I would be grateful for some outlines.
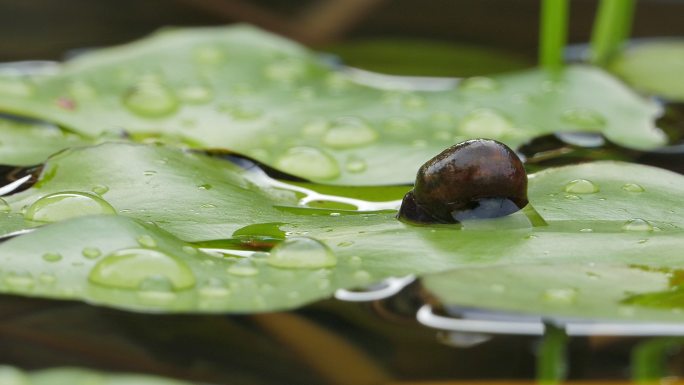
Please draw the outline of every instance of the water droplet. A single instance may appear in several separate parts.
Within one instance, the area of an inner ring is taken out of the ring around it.
[[[123,104],[133,113],[140,116],[149,118],[164,117],[170,115],[176,111],[178,107],[178,101],[172,91],[155,77],[150,76],[144,78],[135,86],[129,89],[123,97]]]
[[[202,297],[211,298],[222,298],[228,296],[230,293],[230,289],[226,287],[226,286],[222,280],[218,278],[209,278],[198,289],[199,293]]]
[[[301,61],[292,59],[286,59],[284,60],[278,60],[265,68],[264,73],[266,77],[272,80],[289,84],[295,81],[304,75],[306,71],[305,63]]]
[[[213,65],[221,63],[225,58],[226,54],[221,48],[213,46],[205,46],[197,49],[194,53],[194,57],[196,61],[202,64]]]
[[[41,273],[38,278],[41,283],[44,284],[51,284],[56,283],[57,279],[53,274],[45,273]],[[0,381],[0,384],[2,384],[2,381]]]
[[[75,80],[68,85],[67,89],[67,93],[73,98],[79,101],[86,101],[95,99],[97,96],[97,92],[93,86],[86,82],[82,80]]]
[[[232,264],[227,270],[228,273],[233,275],[240,276],[253,276],[259,273],[259,271],[251,260],[247,258],[243,258]]]
[[[349,264],[353,266],[358,266],[362,264],[362,259],[358,256],[351,256],[349,259]]]
[[[77,192],[61,192],[46,195],[37,200],[29,206],[25,213],[25,218],[29,220],[43,222],[52,222],[61,221],[70,218],[79,216],[103,214],[116,214],[115,209],[108,203],[98,196],[89,193]]]
[[[570,200],[578,200],[582,199],[578,196],[573,194],[568,194],[564,195],[564,198]]]
[[[637,218],[628,221],[622,226],[622,230],[628,231],[647,232],[653,231],[654,227],[647,221],[643,219]]]
[[[328,147],[340,149],[357,147],[369,144],[378,139],[378,133],[363,120],[355,117],[343,117],[337,119],[332,122],[330,127],[323,136],[322,141]]]
[[[323,243],[315,239],[306,237],[292,237],[284,241],[273,248],[267,260],[268,264],[275,267],[284,268],[316,268],[331,267],[336,265],[337,259],[330,248]]]
[[[11,288],[16,289],[27,289],[33,287],[35,282],[33,276],[27,271],[13,271],[6,274],[3,280],[6,285]]]
[[[301,177],[318,180],[323,179],[332,179],[338,176],[340,172],[339,166],[336,160],[328,154],[316,148],[303,146],[290,148],[276,160],[275,165],[277,168]]]
[[[355,272],[354,271],[353,278],[354,280],[361,283],[365,283],[370,282],[371,278],[372,278],[370,273],[364,270],[359,270]]]
[[[96,185],[90,190],[96,194],[101,195],[99,196],[103,195],[109,191],[109,187],[108,187],[104,185]]]
[[[95,259],[102,255],[101,250],[95,247],[87,247],[82,249],[82,255],[86,258],[91,259]]]
[[[11,207],[9,205],[4,199],[0,198],[0,212],[9,212],[11,211]]]
[[[367,167],[366,162],[362,159],[358,157],[354,156],[350,156],[347,160],[345,167],[347,171],[353,173],[357,173],[365,171]]]
[[[231,103],[222,104],[217,108],[221,112],[227,113],[231,117],[236,120],[243,120],[243,121],[256,119],[262,116],[263,112],[262,110],[256,107],[246,106],[241,104]]]
[[[193,84],[191,85],[187,85],[181,88],[177,91],[178,97],[184,102],[188,104],[204,104],[210,102],[213,98],[213,91],[208,87],[204,85]]]
[[[89,280],[94,283],[105,286],[118,288],[131,289],[137,289],[145,279],[152,276],[163,276],[169,280],[175,290],[187,289],[195,285],[195,276],[187,265],[174,257],[160,251],[148,249],[133,248],[115,251],[104,258],[92,269],[89,275]]]
[[[425,98],[419,95],[413,94],[409,94],[404,96],[402,100],[402,104],[405,108],[412,109],[418,109],[422,108],[426,105],[426,101]]]
[[[147,301],[158,302],[166,302],[174,299],[176,295],[173,291],[174,287],[170,279],[164,275],[158,275],[149,275],[142,280],[138,286],[138,297]]]
[[[460,90],[469,91],[487,91],[489,92],[498,90],[500,86],[498,82],[494,79],[488,77],[480,76],[473,77],[467,78],[460,82],[459,87]]]
[[[62,255],[58,253],[53,252],[50,252],[43,254],[42,259],[48,262],[57,262],[61,260],[62,260]]]
[[[587,233],[593,232],[593,229],[589,228],[583,228],[579,230],[580,232]]]
[[[577,179],[567,183],[564,187],[564,191],[569,193],[576,194],[589,194],[596,193],[600,191],[599,187],[591,181],[584,179]]]
[[[328,129],[330,125],[329,121],[325,119],[314,119],[304,124],[302,128],[302,134],[306,136],[313,137],[318,137],[323,135]]]
[[[641,185],[633,183],[627,183],[622,186],[623,191],[624,190],[630,192],[636,192],[634,193],[644,192],[645,190]]]
[[[463,118],[459,124],[459,129],[460,133],[471,137],[478,137],[499,138],[503,135],[513,131],[513,126],[509,119],[505,117],[495,110],[486,108],[481,108],[472,111]]]
[[[582,128],[593,128],[595,129],[602,128],[606,125],[606,121],[603,115],[594,110],[585,108],[576,108],[565,111],[561,116],[561,118],[564,122],[569,123]]]
[[[557,303],[570,304],[575,302],[578,294],[576,289],[566,288],[556,288],[554,289],[549,289],[544,292],[543,297],[546,301]]]
[[[153,248],[157,246],[157,243],[154,238],[149,235],[145,234],[140,236],[136,239],[139,244],[139,245],[150,248]]]
[[[198,254],[198,250],[195,247],[187,245],[182,247],[183,252],[190,255],[194,255]]]
[[[147,170],[143,172],[143,175],[146,176],[153,176],[157,174],[157,171],[153,170]]]

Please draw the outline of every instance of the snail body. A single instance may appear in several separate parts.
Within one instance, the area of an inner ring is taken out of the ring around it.
[[[416,223],[457,223],[465,219],[490,218],[508,215],[523,208],[528,203],[527,194],[527,177],[523,164],[513,150],[498,141],[483,139],[474,139],[454,145],[423,164],[418,171],[414,189],[404,196],[398,217]]]

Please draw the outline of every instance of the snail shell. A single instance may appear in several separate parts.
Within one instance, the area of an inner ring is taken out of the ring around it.
[[[405,196],[399,212],[399,218],[421,223],[456,223],[465,219],[501,217],[512,213],[527,205],[527,177],[523,164],[513,150],[498,141],[483,139],[476,139],[457,144],[447,149],[421,166],[417,174],[414,189]]]

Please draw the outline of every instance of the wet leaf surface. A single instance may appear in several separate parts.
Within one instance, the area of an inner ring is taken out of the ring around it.
[[[530,176],[528,196],[532,206],[510,216],[488,220],[464,221],[462,225],[414,226],[395,220],[396,202],[349,201],[332,195],[325,198],[329,203],[352,202],[368,211],[306,207],[307,190],[274,181],[253,169],[247,171],[226,161],[164,147],[114,143],[65,151],[47,162],[41,180],[31,189],[6,197],[14,217],[22,215],[35,221],[20,221],[24,228],[48,223],[34,232],[0,243],[0,261],[3,267],[0,290],[7,293],[56,298],[72,298],[135,310],[177,312],[254,312],[293,308],[331,295],[336,289],[360,287],[390,276],[422,275],[460,268],[502,268],[537,263],[562,266],[569,264],[644,264],[650,266],[673,266],[682,261],[677,251],[684,243],[680,196],[684,193],[684,177],[656,168],[616,162],[601,162],[551,169]],[[357,198],[364,197],[364,188],[356,188]],[[370,198],[376,194],[376,188],[368,188]]]
[[[317,182],[341,185],[387,185],[413,182],[417,167],[443,149],[466,139],[481,137],[499,140],[514,148],[536,136],[561,131],[600,131],[616,143],[635,148],[652,148],[665,143],[665,137],[653,124],[660,110],[599,69],[574,65],[556,74],[535,70],[490,78],[476,77],[464,80],[456,90],[420,91],[396,78],[368,75],[354,75],[332,69],[311,52],[291,42],[245,26],[227,28],[168,30],[129,45],[91,52],[64,64],[56,75],[27,78],[6,75],[0,78],[0,111],[34,117],[56,123],[90,137],[117,133],[123,128],[135,141],[156,141],[194,148],[225,148],[241,153],[282,171]],[[374,81],[374,86],[360,84]]]
[[[684,81],[681,74],[684,69],[684,41],[674,39],[641,43],[627,50],[613,61],[609,67],[611,71],[623,78],[632,86],[641,91],[675,101],[684,102]]]

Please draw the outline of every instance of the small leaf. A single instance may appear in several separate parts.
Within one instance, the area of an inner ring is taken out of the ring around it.
[[[609,69],[637,89],[649,94],[660,96],[673,101],[684,102],[684,80],[681,75],[684,70],[684,40],[666,40],[639,44],[625,51],[610,64]]]
[[[452,144],[476,137],[496,138],[514,148],[537,136],[560,131],[600,131],[616,143],[635,148],[653,148],[665,143],[665,136],[653,126],[659,111],[657,106],[639,97],[600,69],[573,65],[558,73],[533,70],[508,75],[464,79],[458,88],[439,91],[418,91],[396,78],[373,75],[359,76],[331,69],[310,52],[292,42],[246,26],[222,28],[167,30],[129,45],[92,52],[65,63],[56,75],[36,78],[0,77],[0,111],[30,116],[56,123],[92,138],[114,129],[124,129],[134,141],[155,141],[195,148],[218,147],[241,153],[280,170],[318,182],[342,185],[379,185],[411,183],[419,165]],[[384,87],[364,85],[372,81]]]

